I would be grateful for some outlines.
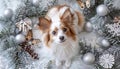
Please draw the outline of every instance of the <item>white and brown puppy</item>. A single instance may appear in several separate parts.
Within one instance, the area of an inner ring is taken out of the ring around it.
[[[60,6],[56,6],[50,9],[44,18],[40,17],[39,19],[40,23],[38,24],[39,26],[40,31],[42,31],[43,35],[43,43],[49,48],[56,60],[56,66],[61,65],[61,62],[64,61],[65,61],[65,66],[69,67],[71,64],[71,59],[78,54],[79,49],[78,40],[79,42],[78,33],[82,30],[84,23],[84,19],[81,13],[78,12],[73,10],[73,9],[66,5],[58,5]]]

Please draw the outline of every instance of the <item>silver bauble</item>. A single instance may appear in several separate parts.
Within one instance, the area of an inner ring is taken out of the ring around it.
[[[87,64],[91,64],[95,61],[95,57],[94,54],[90,53],[86,53],[83,57],[83,61]]]
[[[103,5],[99,5],[96,10],[96,11],[99,16],[103,16],[107,15],[109,11],[107,7],[108,6]]]
[[[32,4],[37,7],[39,6],[39,0],[32,0]]]
[[[24,35],[22,34],[18,34],[15,38],[17,43],[21,43],[25,41],[26,40]]]
[[[104,47],[106,47],[110,46],[110,44],[108,40],[104,39],[101,41],[101,45]]]
[[[13,16],[13,12],[11,8],[10,10],[9,8],[4,11],[4,16],[8,19],[9,19]]]
[[[93,28],[92,24],[89,22],[88,21],[85,25],[85,30],[88,32],[92,32]]]
[[[97,44],[101,46],[106,47],[110,46],[110,45],[109,41],[101,37],[100,36],[97,40]]]

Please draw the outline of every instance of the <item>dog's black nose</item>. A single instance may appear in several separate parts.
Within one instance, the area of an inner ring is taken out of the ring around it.
[[[60,36],[59,38],[60,40],[64,40],[64,36]]]

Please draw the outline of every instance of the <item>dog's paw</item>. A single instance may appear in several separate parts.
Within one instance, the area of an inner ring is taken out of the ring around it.
[[[65,63],[66,68],[67,67],[70,67],[71,65],[71,60],[67,60]]]
[[[60,61],[56,60],[56,66],[60,66],[62,63]]]

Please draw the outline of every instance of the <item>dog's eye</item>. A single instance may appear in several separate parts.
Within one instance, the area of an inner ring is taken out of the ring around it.
[[[67,30],[67,28],[63,28],[63,32],[66,32]]]
[[[56,31],[53,31],[52,34],[55,35],[56,33]]]

